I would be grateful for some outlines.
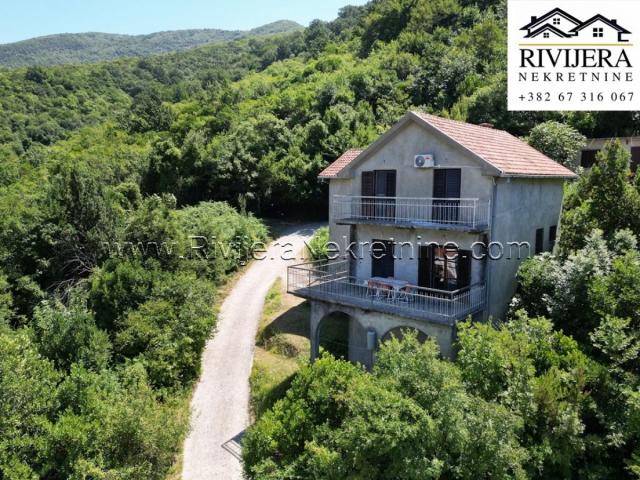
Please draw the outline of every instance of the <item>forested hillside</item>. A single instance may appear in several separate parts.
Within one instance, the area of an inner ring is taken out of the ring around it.
[[[504,0],[375,0],[364,7],[345,7],[333,23],[314,22],[305,30],[271,37],[244,39],[171,54],[86,65],[0,69],[0,319],[0,478],[39,478],[163,478],[177,453],[186,424],[186,399],[197,375],[201,350],[216,317],[211,305],[218,284],[239,265],[239,257],[204,259],[189,255],[189,234],[217,237],[244,252],[251,241],[265,239],[265,229],[252,215],[326,213],[326,186],[316,182],[317,173],[347,148],[366,146],[411,107],[474,122],[489,122],[523,136],[540,122],[551,119],[569,123],[585,134],[603,136],[637,132],[640,119],[635,113],[507,113],[506,108],[506,13]],[[522,321],[499,331],[472,333],[489,337],[491,364],[502,382],[486,385],[476,375],[489,367],[484,363],[442,367],[431,350],[419,351],[414,370],[423,374],[423,365],[444,382],[451,372],[451,410],[430,412],[432,395],[413,401],[405,385],[387,387],[395,371],[380,372],[381,389],[343,366],[345,378],[355,378],[352,399],[367,390],[395,407],[384,410],[429,428],[429,445],[445,445],[451,453],[447,472],[437,457],[425,470],[392,471],[385,477],[362,471],[367,478],[424,478],[423,471],[452,478],[470,478],[460,465],[468,448],[490,439],[492,457],[478,460],[489,476],[506,478],[514,474],[543,478],[591,472],[591,478],[637,470],[637,388],[635,363],[624,358],[612,381],[588,378],[575,386],[572,375],[582,374],[584,341],[578,346],[543,321],[527,328],[540,338],[537,343],[521,339]],[[252,437],[257,449],[247,465],[264,478],[287,478],[332,464],[341,469],[342,447],[357,430],[337,430],[329,436],[321,415],[299,429],[311,438],[296,435],[287,453],[277,450],[278,466],[265,459],[273,445],[261,444],[260,429]],[[592,183],[573,195],[569,217],[578,232],[599,228],[608,215],[591,202]],[[597,345],[603,345],[628,326],[617,323],[599,335]],[[467,430],[443,444],[449,417]],[[594,312],[617,312],[605,298],[593,297]],[[587,373],[604,376],[616,352],[609,350],[601,368]],[[314,371],[294,385],[298,395],[306,395],[305,381],[313,382]],[[280,422],[277,412],[267,418],[266,434]],[[618,400],[613,417],[603,411],[609,399]],[[610,230],[608,241],[622,252],[621,241]],[[515,358],[526,344],[532,350],[521,363]],[[583,400],[584,385],[602,396]],[[372,404],[348,404],[368,415]],[[352,414],[354,428],[372,424]],[[330,452],[320,448],[326,438],[338,446]],[[368,445],[385,445],[390,437],[379,436]],[[468,349],[470,363],[483,353]],[[367,465],[367,456],[348,457]],[[630,192],[625,171],[618,175]],[[389,351],[388,370],[397,364]],[[555,462],[555,447],[566,453]],[[620,228],[634,227],[628,217]],[[632,355],[636,344],[620,354]],[[332,410],[319,403],[320,414]],[[505,344],[492,344],[495,334]],[[341,409],[334,419],[347,418]],[[592,471],[585,464],[598,460]],[[445,423],[433,425],[432,416]]]
[[[128,35],[93,32],[87,33],[50,35],[7,44],[0,45],[0,65],[11,67],[91,63],[125,57],[136,57],[180,51],[204,45],[224,42],[244,38],[295,31],[304,27],[292,21],[282,20],[246,31],[231,31],[215,29],[197,29],[159,32],[143,35]]]

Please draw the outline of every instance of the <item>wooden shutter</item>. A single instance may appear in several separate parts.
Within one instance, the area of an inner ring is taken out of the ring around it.
[[[581,156],[581,166],[584,168],[591,168],[595,162],[596,158],[596,156],[599,150],[583,150]]]
[[[543,252],[544,247],[543,242],[544,244],[544,229],[542,228],[536,230],[535,252],[536,255]]]
[[[395,170],[391,170],[386,172],[386,191],[385,193],[387,197],[396,197],[396,181],[397,175]]]
[[[461,198],[461,169],[448,169],[446,176],[446,198]]]
[[[446,198],[446,178],[447,180],[446,170],[439,169],[434,171],[434,180],[433,197],[438,198]]]
[[[472,252],[467,250],[459,250],[457,260],[457,279],[458,283],[457,288],[460,289],[470,286],[471,282],[471,268]]]
[[[362,181],[361,196],[375,196],[375,172],[371,171],[369,172],[362,172]]]
[[[640,164],[640,147],[632,147],[631,150],[631,163],[630,167],[632,172],[636,174],[638,167]]]
[[[389,278],[394,276],[394,247],[392,241],[374,240],[373,239],[372,244],[376,244],[376,248],[371,252],[376,256],[372,256],[372,277],[376,277]],[[381,243],[384,247],[380,247]],[[384,255],[381,254],[384,250]]]
[[[434,185],[433,196],[436,198],[460,198],[461,194],[461,169],[436,169],[434,172]]]

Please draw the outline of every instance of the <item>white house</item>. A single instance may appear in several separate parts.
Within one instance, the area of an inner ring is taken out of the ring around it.
[[[575,177],[573,173],[507,132],[410,111],[392,128],[365,150],[349,150],[320,174],[320,178],[329,181],[330,202],[329,223],[335,258],[330,262],[293,266],[288,270],[288,291],[310,300],[312,355],[318,354],[323,321],[331,313],[340,312],[349,324],[348,347],[350,360],[369,365],[373,364],[377,342],[401,328],[410,328],[438,340],[443,356],[452,356],[457,322],[471,316],[478,321],[503,317],[516,288],[515,276],[521,261],[534,253],[552,249],[557,237],[564,182]]]

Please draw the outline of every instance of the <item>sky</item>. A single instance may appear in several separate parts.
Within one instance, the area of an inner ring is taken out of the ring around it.
[[[99,32],[129,34],[143,34],[166,30],[175,30],[197,28],[216,28],[228,30],[246,30],[278,20],[287,19],[306,25],[313,19],[331,20],[336,17],[339,9],[346,5],[363,5],[367,0],[321,0],[317,1],[301,0],[0,0],[0,43],[8,43],[34,37],[59,33]]]

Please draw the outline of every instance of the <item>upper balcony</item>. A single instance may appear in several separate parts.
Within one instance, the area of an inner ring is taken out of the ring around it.
[[[488,230],[490,214],[490,203],[479,199],[455,198],[428,198],[352,196],[336,195],[333,199],[333,217],[336,223],[344,225],[363,224],[372,224],[390,226],[402,228],[416,228],[465,231],[470,232],[483,232]]]
[[[401,287],[393,288],[384,282],[374,279],[359,279],[349,276],[349,261],[333,262],[323,261],[288,267],[288,292],[304,298],[323,301],[421,320],[436,322],[450,325],[484,309],[485,303],[485,283],[479,283],[454,291],[435,290],[411,285],[406,282]],[[394,279],[390,284],[401,282]]]

